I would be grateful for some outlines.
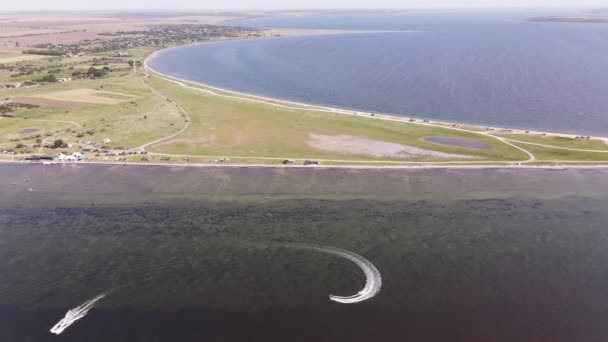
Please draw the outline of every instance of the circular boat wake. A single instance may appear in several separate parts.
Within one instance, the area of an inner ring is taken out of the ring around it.
[[[300,244],[288,244],[287,247],[305,249],[339,256],[347,259],[356,264],[363,272],[366,278],[366,283],[363,289],[356,294],[351,296],[343,296],[329,295],[329,299],[336,302],[346,304],[358,303],[370,299],[380,292],[382,284],[382,279],[379,270],[368,260],[362,256],[350,251],[334,247],[320,246],[315,246]]]

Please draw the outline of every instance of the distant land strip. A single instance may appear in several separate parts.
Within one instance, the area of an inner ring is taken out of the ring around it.
[[[535,22],[561,22],[584,23],[608,23],[608,16],[555,16],[553,17],[537,17],[529,18],[528,21]]]

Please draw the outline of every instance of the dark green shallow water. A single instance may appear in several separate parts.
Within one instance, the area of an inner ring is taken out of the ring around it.
[[[0,341],[471,341],[604,341],[608,340],[608,170],[299,170],[89,166],[60,166],[0,165]],[[352,295],[364,287],[365,277],[356,265],[342,257],[284,246],[293,243],[338,247],[360,254],[372,262],[382,274],[383,286],[379,294],[368,301],[347,305],[330,301],[328,295]],[[69,310],[104,292],[109,292],[94,308],[60,335],[54,336],[48,331]]]

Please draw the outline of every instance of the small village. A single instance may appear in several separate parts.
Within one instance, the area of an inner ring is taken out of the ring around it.
[[[78,162],[83,162],[88,160],[85,150],[88,149],[83,149],[79,152],[65,152],[65,151],[55,154],[51,153],[35,154],[26,155],[22,160],[33,162],[41,162],[44,164],[69,163]],[[126,156],[145,155],[149,154],[145,151],[110,150],[87,150],[96,158],[103,158],[107,161],[111,161],[120,162],[127,161]],[[0,154],[9,155],[15,155],[16,153],[11,150],[2,150]],[[141,161],[149,161],[148,157],[142,157]],[[112,159],[109,157],[115,157]]]
[[[98,53],[119,50],[115,57],[129,57],[128,53],[121,50],[143,47],[158,47],[189,44],[221,37],[222,38],[238,37],[243,35],[256,36],[259,30],[249,28],[217,25],[195,24],[181,24],[171,25],[169,24],[152,26],[144,30],[123,31],[100,33],[100,35],[111,39],[98,39],[69,44],[61,44],[47,43],[34,45],[32,49],[23,52],[29,54],[40,54],[52,56],[75,57],[82,56],[86,54]]]

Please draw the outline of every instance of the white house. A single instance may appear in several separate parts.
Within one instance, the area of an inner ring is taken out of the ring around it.
[[[69,162],[82,161],[86,159],[85,155],[79,152],[75,152],[69,155],[68,155],[61,153],[56,157],[56,160],[62,162]]]
[[[86,156],[83,154],[79,152],[75,152],[72,154],[72,158],[73,156],[77,161],[81,161],[86,159]]]

